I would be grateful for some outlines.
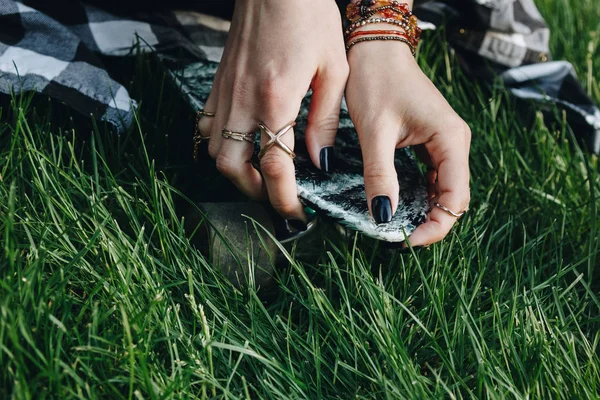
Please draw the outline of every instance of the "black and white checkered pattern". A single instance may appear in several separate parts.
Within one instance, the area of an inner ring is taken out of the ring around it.
[[[192,43],[174,14],[164,15],[141,14],[134,17],[118,16],[84,3],[56,1],[37,1],[21,2],[9,0],[0,0],[0,94],[9,95],[26,91],[35,91],[51,97],[67,104],[75,110],[108,122],[120,132],[131,124],[136,103],[123,85],[111,78],[98,56],[126,56],[139,52],[159,50],[173,47],[188,46]],[[208,57],[201,47],[191,46],[201,56]],[[216,53],[213,48],[207,47],[209,53]],[[219,42],[217,48],[224,44]]]
[[[130,125],[136,104],[124,87],[110,76],[98,56],[128,56],[140,51],[165,51],[184,48],[196,58],[218,62],[222,54],[229,22],[191,12],[129,12],[133,9],[146,9],[151,5],[145,2],[136,3],[132,0],[122,0],[123,7],[110,1],[90,0],[103,8],[69,0],[0,0],[0,95],[30,91],[42,93],[67,104],[81,113],[109,122],[119,131]],[[555,104],[567,111],[568,119],[578,137],[596,153],[600,155],[600,111],[581,87],[570,64],[563,62],[550,62],[548,47],[550,32],[532,0],[416,0],[414,13],[431,28],[446,22],[449,41],[461,57],[468,73],[492,79],[492,75],[484,73],[491,64],[495,73],[500,75],[513,96],[541,102]],[[231,7],[232,1],[216,0],[212,2],[189,1],[198,8],[222,9]],[[350,0],[337,0],[342,9]],[[232,10],[221,10],[223,16]],[[104,11],[108,6],[113,12]]]
[[[457,51],[468,74],[492,81],[498,74],[512,95],[519,98],[533,101],[541,105],[552,104],[565,111],[569,123],[578,139],[596,154],[600,154],[600,111],[579,83],[572,65],[564,61],[552,62],[549,50],[550,31],[532,0],[436,0],[420,1],[416,0],[415,14],[421,19],[437,25],[445,22],[448,41]]]

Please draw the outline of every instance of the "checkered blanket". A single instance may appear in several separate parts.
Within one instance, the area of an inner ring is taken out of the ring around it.
[[[22,1],[0,0],[0,95],[9,96],[27,91],[34,91],[63,102],[81,113],[107,122],[120,132],[130,125],[137,104],[122,84],[113,79],[102,63],[102,56],[130,56],[140,52],[156,51],[160,52],[184,48],[198,59],[218,62],[222,54],[229,22],[194,12],[111,13],[89,4],[71,1],[26,0]],[[548,47],[549,30],[531,0],[430,0],[416,3],[415,12],[427,28],[446,23],[449,42],[458,52],[468,73],[482,77],[482,71],[494,70],[504,81],[508,89],[515,96],[540,102],[554,104],[567,111],[568,119],[579,138],[595,152],[600,154],[600,112],[578,83],[572,66],[565,62],[550,62]],[[349,0],[337,0],[342,8]]]

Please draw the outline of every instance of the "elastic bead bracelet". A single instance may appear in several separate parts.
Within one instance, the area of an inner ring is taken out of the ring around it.
[[[376,14],[380,14],[384,17],[388,18],[392,18],[398,15],[400,15],[405,18],[411,18],[413,14],[406,13],[402,10],[396,7],[392,6],[381,6],[383,7],[374,8],[363,14],[362,13],[358,16],[353,17],[348,19],[353,22],[359,19],[364,19],[369,18]]]
[[[400,12],[409,16],[412,15],[407,3],[402,3],[396,0],[380,0],[376,1],[370,0],[355,3],[351,3],[347,6],[346,13],[347,18],[351,21],[353,21],[361,17],[366,17],[366,15],[374,9],[384,7],[393,7],[399,10]]]
[[[368,24],[372,24],[383,23],[395,25],[401,28],[408,30],[410,26],[408,23],[403,20],[399,20],[391,18],[370,18],[372,19],[361,20],[357,21],[349,26],[345,32],[346,37],[348,35],[358,28],[364,26]]]
[[[416,53],[415,47],[413,45],[410,40],[406,39],[404,36],[396,35],[394,36],[373,36],[358,38],[350,42],[346,46],[347,53],[350,49],[350,48],[357,44],[362,42],[373,41],[397,41],[402,42],[408,45],[414,57]]]

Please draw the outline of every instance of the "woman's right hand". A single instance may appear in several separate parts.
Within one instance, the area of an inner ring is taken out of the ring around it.
[[[311,87],[313,92],[306,133],[307,148],[314,165],[326,171],[339,121],[339,111],[348,75],[340,13],[334,0],[238,0],[223,57],[215,78],[212,90],[205,106],[205,112],[215,112],[215,118],[202,118],[199,124],[200,134],[210,136],[209,155],[216,160],[217,169],[252,199],[269,199],[273,207],[296,228],[301,229],[305,226],[306,216],[298,199],[293,160],[279,146],[273,146],[260,160],[261,174],[250,163],[253,152],[252,143],[222,138],[221,132],[223,128],[239,132],[255,132],[258,122],[263,122],[275,133],[298,115],[302,99]],[[294,137],[293,131],[282,136],[281,141],[293,149]],[[269,138],[262,135],[261,146],[265,145]]]

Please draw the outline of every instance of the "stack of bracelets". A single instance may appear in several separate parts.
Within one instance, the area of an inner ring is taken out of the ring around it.
[[[417,25],[417,17],[412,14],[406,3],[401,3],[396,0],[359,0],[358,2],[350,3],[347,8],[346,16],[352,24],[345,30],[346,48],[346,52],[354,45],[361,42],[379,40],[393,40],[403,42],[409,46],[414,57],[417,48],[421,30]],[[377,30],[355,31],[360,27],[370,24],[379,24],[377,23],[392,24],[402,28],[402,31],[390,29],[388,30]]]

